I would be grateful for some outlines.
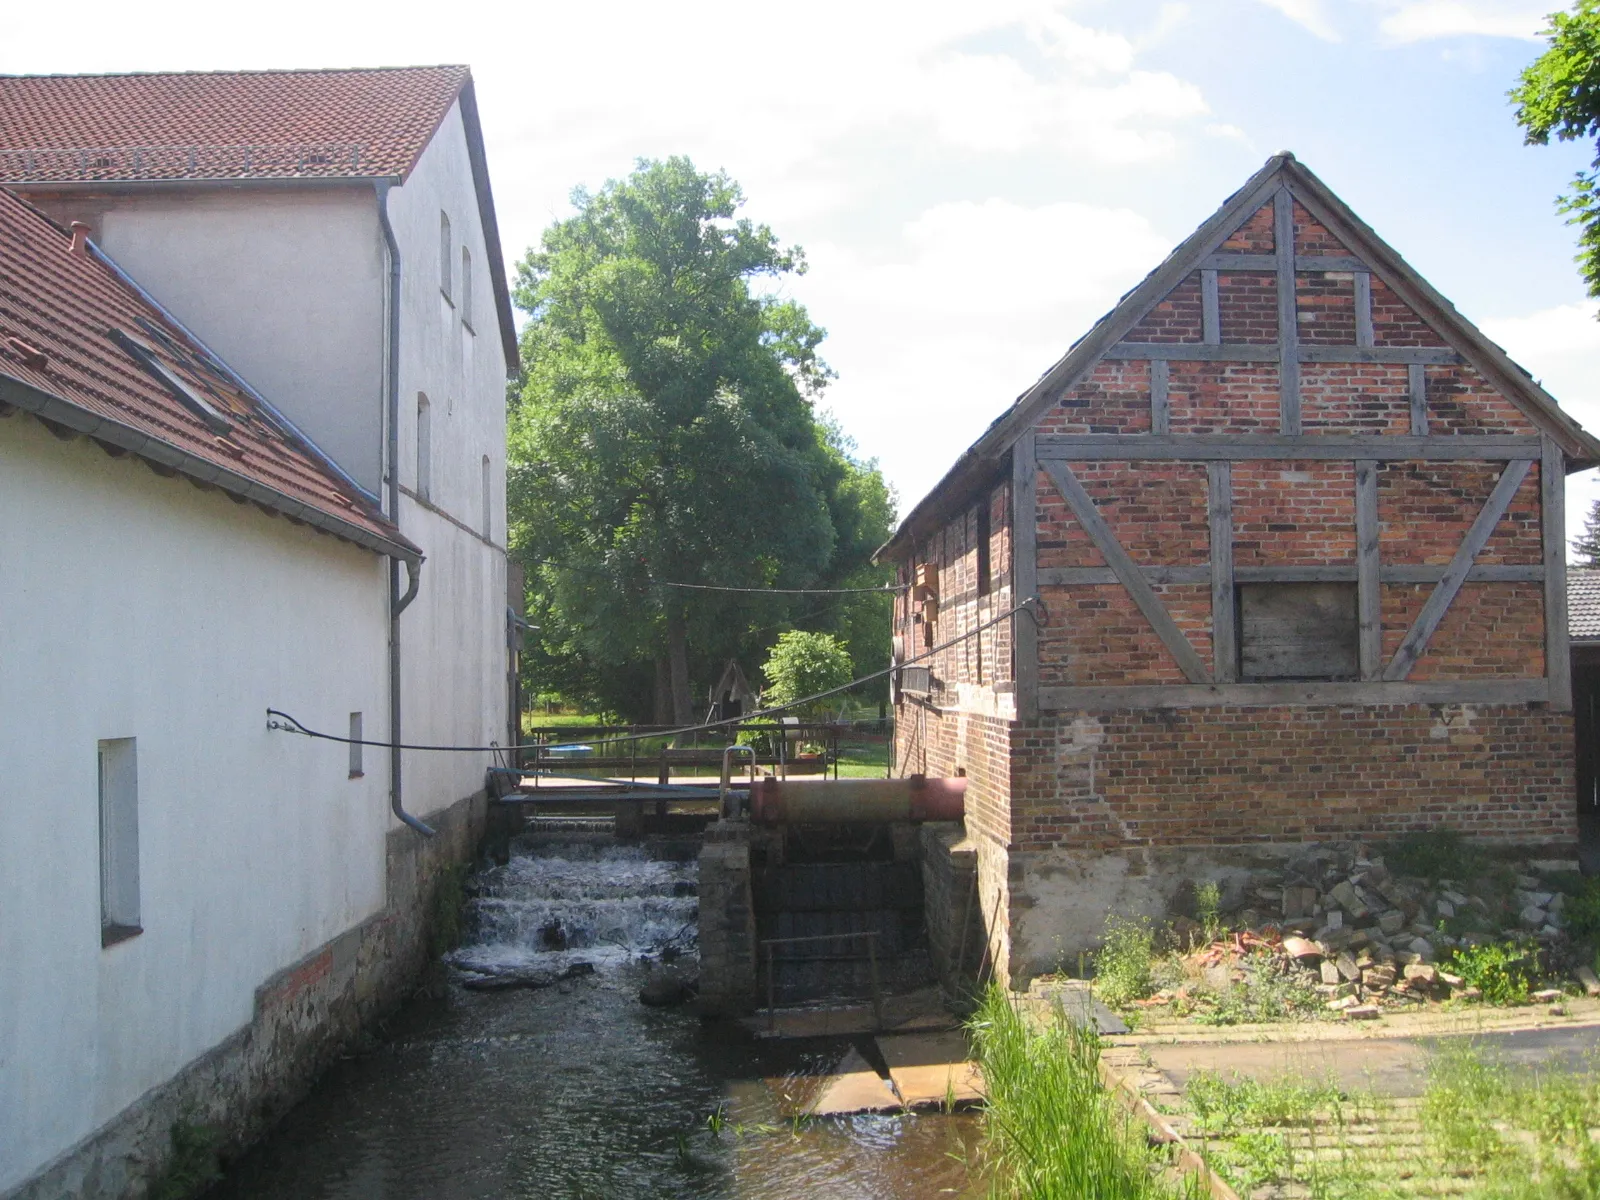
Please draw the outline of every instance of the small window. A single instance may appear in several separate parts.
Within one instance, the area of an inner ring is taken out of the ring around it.
[[[989,595],[992,586],[990,550],[991,534],[990,498],[986,495],[981,499],[976,512],[976,589],[979,596]]]
[[[363,764],[363,713],[353,711],[349,716],[349,743],[348,770],[349,778],[359,778],[364,775]]]
[[[98,744],[99,832],[102,928],[103,948],[142,933],[140,911],[136,738],[102,740]]]
[[[452,299],[452,281],[451,277],[453,248],[450,223],[447,213],[441,212],[440,225],[440,289],[447,301]]]
[[[431,433],[430,406],[427,397],[419,392],[417,407],[417,430],[416,495],[425,502],[431,498]]]
[[[482,531],[486,540],[492,540],[492,469],[490,457],[485,454],[481,461],[482,517]]]
[[[472,263],[469,251],[464,245],[461,251],[460,306],[463,324],[469,332],[473,332],[472,297]]]
[[[1356,585],[1340,583],[1262,583],[1237,586],[1237,607],[1240,678],[1246,681],[1279,680],[1337,680],[1358,678],[1359,671]]]

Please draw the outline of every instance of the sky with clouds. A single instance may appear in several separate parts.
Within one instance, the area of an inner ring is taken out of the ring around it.
[[[1584,146],[1524,147],[1504,94],[1543,45],[1536,35],[1554,0],[986,0],[980,2],[840,0],[713,6],[679,3],[355,4],[285,0],[260,6],[80,0],[68,10],[19,5],[0,40],[0,73],[468,63],[474,68],[505,251],[514,260],[569,208],[569,190],[627,173],[636,157],[688,153],[701,168],[724,168],[745,186],[748,213],[807,250],[811,271],[787,286],[831,333],[823,350],[840,375],[825,400],[910,507],[997,414],[1272,153],[1289,148],[1590,428],[1600,431],[1600,327],[1572,264],[1573,238],[1553,199],[1594,151]],[[1575,517],[1600,495],[1593,471],[1568,485]]]

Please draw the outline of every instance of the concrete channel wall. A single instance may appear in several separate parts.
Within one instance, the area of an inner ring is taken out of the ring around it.
[[[261,1137],[308,1092],[320,1074],[365,1031],[408,999],[428,961],[439,914],[435,897],[448,872],[471,861],[486,829],[487,797],[480,792],[427,817],[439,835],[428,840],[403,827],[389,831],[386,849],[386,902],[382,910],[261,983],[256,992],[252,1020],[164,1083],[154,1088],[22,1185],[4,1194],[3,1200],[108,1200],[145,1195],[170,1159],[172,1126],[181,1122],[218,1130],[224,1154],[236,1153]]]

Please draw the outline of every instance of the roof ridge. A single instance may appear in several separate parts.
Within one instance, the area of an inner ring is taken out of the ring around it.
[[[416,71],[457,70],[470,72],[470,65],[462,63],[437,63],[431,64],[336,67],[278,68],[223,68],[208,70],[11,73],[0,72],[0,80],[126,79],[133,78],[198,78],[232,76],[261,76],[394,73]]]

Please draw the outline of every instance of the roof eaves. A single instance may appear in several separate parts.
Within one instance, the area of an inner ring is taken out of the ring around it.
[[[389,538],[315,507],[123,423],[108,420],[62,398],[0,372],[0,402],[75,432],[119,448],[153,462],[374,552],[412,562],[421,562],[424,556],[420,548],[396,530]]]
[[[485,239],[489,268],[508,379],[517,376],[520,364],[519,346],[509,292],[508,279],[492,194],[479,112],[476,104],[474,84],[469,72],[457,96],[460,107],[479,210],[480,226]]]

